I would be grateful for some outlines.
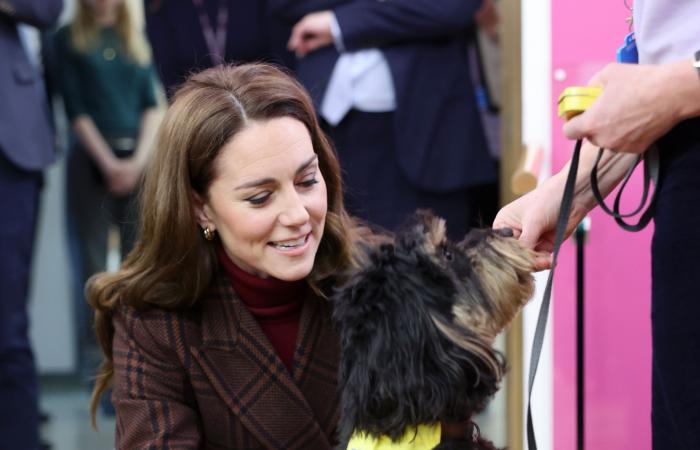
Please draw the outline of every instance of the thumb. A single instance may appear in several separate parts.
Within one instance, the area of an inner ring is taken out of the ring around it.
[[[582,139],[587,137],[587,130],[585,124],[585,113],[583,113],[570,119],[564,124],[562,129],[564,134],[567,138],[571,140],[575,140]]]

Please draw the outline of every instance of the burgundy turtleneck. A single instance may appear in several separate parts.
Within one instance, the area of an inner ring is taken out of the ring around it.
[[[296,338],[299,330],[300,315],[307,286],[304,280],[289,282],[270,277],[263,279],[244,271],[233,263],[223,249],[219,249],[219,259],[230,279],[234,289],[248,309],[258,322],[279,357],[290,372],[292,365],[294,354]]]

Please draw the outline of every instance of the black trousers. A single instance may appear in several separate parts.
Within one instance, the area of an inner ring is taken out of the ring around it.
[[[700,278],[700,118],[680,124],[660,141],[662,179],[659,190],[652,247],[652,340],[653,344],[652,407],[653,450],[700,450],[700,289],[698,285]]]
[[[399,227],[409,214],[419,208],[429,209],[446,220],[448,235],[453,239],[461,239],[469,229],[475,226],[490,227],[498,207],[498,183],[459,189],[446,193],[428,191],[417,188],[404,174],[398,163],[402,149],[396,148],[394,137],[393,113],[369,113],[352,110],[335,128],[323,122],[324,128],[337,150],[343,174],[346,207],[351,214],[390,231]]]
[[[39,448],[38,419],[38,392],[36,368],[28,334],[29,321],[27,307],[29,283],[42,177],[41,172],[30,172],[19,169],[0,155],[0,450],[23,449],[34,450]]]

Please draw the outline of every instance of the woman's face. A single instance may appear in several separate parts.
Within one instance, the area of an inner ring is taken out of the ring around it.
[[[326,186],[307,129],[300,121],[286,117],[260,122],[252,121],[230,141],[223,146],[215,164],[215,177],[208,190],[208,198],[196,209],[199,224],[218,233],[225,251],[232,261],[243,270],[264,278],[269,276],[288,281],[301,280],[311,272],[324,229],[327,206]]]

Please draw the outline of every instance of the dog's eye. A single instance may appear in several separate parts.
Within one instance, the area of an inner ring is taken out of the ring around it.
[[[451,251],[445,247],[443,249],[443,256],[446,260],[451,261],[453,260],[453,255]]]

